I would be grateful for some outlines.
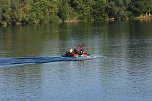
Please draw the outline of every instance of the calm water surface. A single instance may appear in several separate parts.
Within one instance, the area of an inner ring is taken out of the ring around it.
[[[152,21],[128,21],[126,22],[95,23],[80,23],[58,24],[34,25],[12,27],[4,28],[0,27],[0,58],[18,57],[41,56],[56,56],[64,53],[66,50],[79,44],[83,44],[87,51],[91,54],[95,54],[99,55],[104,56],[103,58],[78,62],[74,61],[64,62],[52,62],[40,64],[11,66],[4,66],[0,67],[0,101],[152,101],[152,32]]]

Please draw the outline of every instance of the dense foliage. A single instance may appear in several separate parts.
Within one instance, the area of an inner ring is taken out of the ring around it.
[[[152,0],[0,0],[0,24],[6,25],[11,24],[19,24],[38,23],[42,23],[53,22],[69,20],[102,20],[117,19],[117,20],[124,19],[141,15],[146,15],[151,13],[152,9]]]

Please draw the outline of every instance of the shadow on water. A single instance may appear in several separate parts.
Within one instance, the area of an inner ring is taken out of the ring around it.
[[[68,57],[56,56],[42,57],[25,57],[11,58],[0,58],[0,66],[7,66],[12,65],[10,66],[16,65],[31,64],[37,64],[50,62],[54,62],[69,61],[81,61],[94,59],[101,58],[101,56],[95,56],[91,55],[93,56],[79,57]]]

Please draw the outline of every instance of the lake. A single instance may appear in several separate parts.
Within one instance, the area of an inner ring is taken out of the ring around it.
[[[6,28],[0,27],[0,58],[12,58],[21,57],[58,56],[62,54],[70,48],[76,47],[78,44],[82,44],[88,53],[102,56],[102,58],[82,61],[72,61],[52,62],[33,64],[11,65],[0,66],[0,101],[151,101],[152,97],[152,28],[152,21],[127,21],[121,22],[110,22],[109,23],[101,22],[92,23],[86,22],[59,24],[30,25],[24,26],[10,26]]]

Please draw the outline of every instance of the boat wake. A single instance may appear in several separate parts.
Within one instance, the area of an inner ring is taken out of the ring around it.
[[[99,58],[103,57],[102,56],[98,56],[92,55],[93,56],[79,57],[69,57],[55,56],[51,56],[45,57],[47,56],[37,57],[24,57],[10,58],[0,58],[0,66],[8,66],[13,65],[11,66],[16,65],[31,64],[37,64],[42,63],[53,62],[68,61],[76,61],[89,60]]]

